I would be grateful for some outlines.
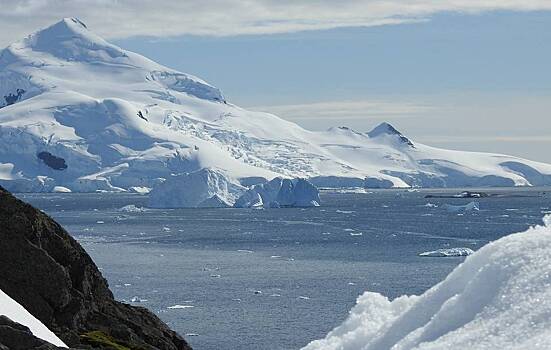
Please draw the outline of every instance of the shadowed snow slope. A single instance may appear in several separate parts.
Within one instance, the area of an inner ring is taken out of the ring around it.
[[[314,184],[332,187],[355,186],[379,187],[416,186],[433,187],[539,185],[551,184],[551,166],[503,155],[441,150],[414,142],[385,122],[367,133],[339,126],[323,132],[312,132],[267,113],[247,111],[227,102],[219,89],[196,77],[167,68],[144,57],[112,45],[96,35],[77,19],[67,18],[0,51],[0,183],[13,191],[51,191],[58,185],[74,191],[120,191],[135,188],[151,188],[173,174],[193,172],[206,167],[215,167],[238,179],[253,177],[313,178]]]
[[[0,315],[5,315],[13,321],[25,326],[29,328],[33,335],[39,338],[59,347],[66,347],[66,345],[52,332],[41,322],[33,316],[22,306],[11,298],[0,289]]]
[[[338,349],[345,350],[468,349],[551,349],[551,236],[551,216],[544,218],[546,225],[532,228],[524,232],[510,235],[488,244],[469,257],[444,280],[420,296],[403,296],[391,301],[377,293],[367,292],[359,298],[346,321],[329,333],[325,339],[311,342],[304,350],[322,350]]]

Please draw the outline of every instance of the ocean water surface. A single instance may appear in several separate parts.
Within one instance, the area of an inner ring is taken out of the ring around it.
[[[488,242],[541,223],[543,215],[551,212],[551,189],[534,188],[530,189],[495,189],[490,191],[501,196],[480,199],[424,198],[429,193],[454,193],[460,190],[428,191],[380,190],[369,193],[322,193],[322,208],[246,209],[166,209],[120,210],[126,206],[144,207],[148,197],[135,194],[18,194],[19,198],[29,202],[54,217],[81,243],[95,261],[108,281],[117,299],[149,308],[188,340],[195,349],[297,349],[311,341],[320,338],[346,318],[357,297],[366,290],[382,293],[390,298],[405,294],[419,294],[442,280],[464,257],[440,258],[418,257],[419,253],[443,248],[464,247],[476,250]],[[443,204],[462,205],[473,200],[480,202],[480,210],[463,213],[449,212]]]

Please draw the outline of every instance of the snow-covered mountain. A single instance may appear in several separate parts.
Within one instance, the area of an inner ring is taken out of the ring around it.
[[[322,132],[311,132],[271,114],[244,110],[226,101],[219,89],[196,77],[167,68],[139,55],[110,44],[92,32],[79,19],[65,19],[0,51],[0,182],[9,189],[16,191],[45,191],[70,189],[76,191],[112,190],[152,187],[173,174],[185,173],[208,167],[222,169],[248,186],[275,177],[306,177],[319,186],[342,187],[358,186],[377,187],[400,187],[415,186],[434,187],[504,185],[551,185],[551,166],[504,155],[441,150],[414,142],[385,122],[366,134],[341,126]]]

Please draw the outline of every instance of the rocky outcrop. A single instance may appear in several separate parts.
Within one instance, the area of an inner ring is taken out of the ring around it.
[[[39,350],[53,350],[62,349],[34,336],[30,330],[30,329],[18,323],[13,321],[4,315],[0,315],[0,350],[30,350],[34,349]]]
[[[173,331],[156,316],[145,308],[128,305],[115,300],[105,280],[88,254],[58,223],[40,211],[19,200],[0,187],[0,272],[0,288],[42,322],[70,347],[102,349],[133,349],[186,350],[190,348],[186,341]],[[20,335],[25,332],[12,324],[10,329]],[[4,340],[0,332],[0,344]]]

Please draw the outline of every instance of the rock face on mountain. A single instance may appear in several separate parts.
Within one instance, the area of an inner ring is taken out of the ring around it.
[[[106,349],[137,349],[186,350],[190,348],[186,341],[173,331],[151,312],[144,308],[132,306],[115,301],[107,283],[90,257],[80,245],[58,224],[42,212],[19,200],[0,187],[0,272],[0,288],[43,323],[70,347]],[[7,320],[0,320],[0,337],[7,328],[14,334],[24,335],[25,330],[19,329]]]
[[[30,330],[30,329],[18,323],[13,321],[4,315],[0,315],[0,350],[32,350],[30,349],[49,350],[61,349],[41,339],[34,336]]]

